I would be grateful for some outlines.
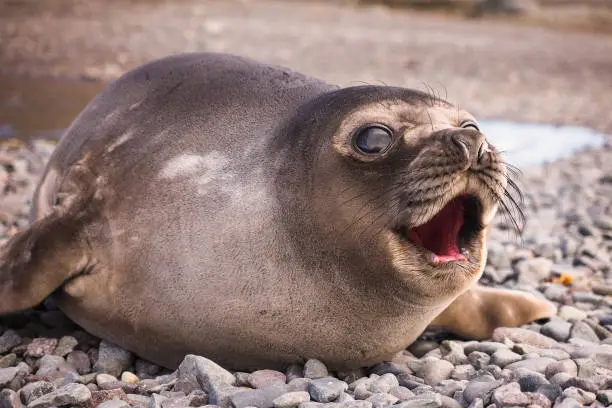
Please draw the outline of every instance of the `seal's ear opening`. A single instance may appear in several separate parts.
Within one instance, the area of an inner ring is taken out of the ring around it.
[[[68,279],[84,270],[87,264],[86,251],[81,246],[79,236],[83,226],[69,214],[58,212],[53,212],[34,222],[26,229],[13,236],[0,251],[0,315],[23,310],[37,305],[60,286]]]

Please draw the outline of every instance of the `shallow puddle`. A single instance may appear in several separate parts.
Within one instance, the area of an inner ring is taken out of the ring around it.
[[[101,91],[106,84],[98,82],[90,82],[49,78],[32,78],[0,76],[0,140],[14,138],[25,140],[37,138],[58,139],[63,131],[95,95]],[[580,148],[601,146],[605,140],[605,136],[588,128],[498,121],[481,121],[482,128],[490,141],[498,150],[502,150],[506,161],[521,168],[527,167],[569,156]]]

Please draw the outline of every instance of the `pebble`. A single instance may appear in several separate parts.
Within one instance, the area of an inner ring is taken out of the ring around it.
[[[55,387],[52,383],[44,381],[38,381],[27,384],[23,387],[20,392],[21,396],[21,401],[26,405],[39,398],[51,392],[55,391]]]
[[[571,398],[575,400],[579,403],[584,405],[588,405],[595,401],[596,397],[595,393],[588,392],[578,388],[574,387],[569,387],[564,390],[562,395],[567,398]]]
[[[475,368],[471,365],[466,364],[462,365],[455,366],[451,374],[451,378],[457,380],[467,380],[472,377],[473,377],[476,372]]]
[[[526,405],[530,403],[530,398],[522,392],[519,384],[515,382],[511,382],[511,383],[501,386],[494,390],[492,398],[492,402],[502,407],[507,406],[515,406]]]
[[[309,392],[313,400],[317,402],[329,402],[339,397],[341,393],[348,389],[348,384],[333,377],[328,377],[313,379],[309,386]]]
[[[551,260],[541,257],[535,257],[537,258],[527,259],[517,262],[514,266],[515,271],[518,273],[518,280],[519,284],[536,284],[540,281],[544,280],[549,277],[553,263]]]
[[[101,340],[98,354],[98,358],[94,366],[94,369],[99,372],[110,374],[118,378],[133,362],[133,357],[132,353],[114,344]]]
[[[571,387],[579,388],[585,391],[596,393],[599,387],[592,381],[590,379],[577,377],[572,377],[560,386],[564,389]]]
[[[38,398],[28,404],[28,408],[47,408],[52,406],[71,405],[71,406],[84,404],[91,399],[91,391],[86,386],[81,384],[71,383]]]
[[[519,379],[518,378],[518,383],[522,392],[534,392],[542,385],[550,384],[543,375],[539,375],[535,373],[533,374],[521,375]]]
[[[402,386],[392,388],[388,393],[396,397],[400,400],[402,401],[407,400],[415,395],[414,393],[407,388]]]
[[[0,391],[0,407],[5,408],[20,408],[22,407],[20,399],[17,393],[13,390],[7,388]]]
[[[58,343],[58,340],[54,338],[34,338],[32,342],[27,345],[26,356],[38,358],[43,356],[48,355],[53,353]]]
[[[570,359],[563,360],[557,361],[551,363],[546,366],[545,372],[546,378],[550,379],[555,375],[559,373],[567,373],[572,376],[577,376],[578,372],[578,368],[576,363]]]
[[[550,364],[557,361],[551,358],[541,357],[536,358],[530,358],[515,362],[510,364],[505,367],[511,370],[515,370],[519,368],[526,368],[533,371],[540,373],[545,373],[546,367]]]
[[[18,372],[19,371],[17,367],[7,367],[9,368],[4,368],[0,369],[0,387],[5,387],[14,379]]]
[[[21,337],[13,330],[9,329],[4,332],[0,337],[0,354],[3,354],[10,350],[17,345],[21,344]]]
[[[418,377],[423,378],[426,384],[431,385],[436,385],[441,381],[449,378],[454,368],[453,364],[447,361],[443,360],[436,359],[432,359],[421,366],[417,373],[416,373]]]
[[[555,404],[554,408],[582,408],[583,406],[576,400],[572,398],[566,398],[559,402],[561,403]]]
[[[78,344],[78,340],[71,336],[63,336],[58,342],[53,353],[54,355],[58,355],[63,357],[71,353]]]
[[[127,383],[135,383],[139,382],[139,378],[134,374],[133,373],[128,371],[124,371],[121,375],[121,381]]]
[[[552,284],[546,288],[544,292],[544,296],[548,299],[556,302],[563,303],[566,297],[568,292],[568,288],[560,284]]]
[[[120,400],[109,400],[97,405],[96,408],[129,408],[130,406],[129,404],[124,401]],[[163,408],[170,408],[166,405],[163,405]]]
[[[559,308],[558,316],[565,320],[570,321],[583,320],[587,318],[587,314],[584,312],[571,306],[564,305]]]
[[[399,386],[399,383],[396,376],[390,373],[388,373],[381,376],[374,381],[370,386],[369,391],[376,393],[388,393],[392,389]]]
[[[550,400],[548,401],[555,402],[562,394],[562,389],[559,385],[555,384],[544,384],[539,386],[536,390],[536,392],[545,396]]]
[[[375,393],[365,400],[371,402],[373,408],[383,408],[394,404],[400,400],[396,397],[387,393]]]
[[[317,379],[326,377],[330,376],[326,366],[320,361],[316,359],[310,359],[305,362],[303,373],[303,377],[313,379]]]
[[[509,350],[502,349],[495,352],[491,357],[491,363],[498,366],[502,368],[510,364],[522,360],[520,355]]]
[[[6,355],[1,357],[0,358],[0,368],[7,368],[12,366],[16,364],[17,360],[17,356],[13,353],[10,353]]]
[[[213,389],[215,384],[222,384],[233,385],[237,382],[235,376],[231,373],[211,360],[204,357],[190,354],[185,357],[177,369],[177,373],[180,378],[184,379],[200,386],[205,391],[210,393]],[[224,387],[223,391],[230,391]],[[219,388],[217,391],[222,392]]]
[[[602,390],[597,393],[596,400],[606,406],[611,405],[612,405],[612,390]]]
[[[570,336],[570,332],[572,325],[566,321],[560,320],[553,320],[543,325],[541,329],[541,334],[545,335],[552,338],[557,341],[564,342],[568,340]]]
[[[491,360],[491,357],[487,354],[483,352],[477,351],[473,351],[468,355],[468,359],[471,364],[477,369],[484,369],[484,367],[488,366]]]
[[[587,324],[582,321],[576,321],[573,325],[570,334],[570,339],[580,339],[588,341],[594,343],[599,344],[599,338],[592,328]]]
[[[480,342],[472,342],[464,346],[464,352],[469,355],[471,352],[477,351],[491,355],[492,354],[499,350],[508,349],[508,346],[502,343],[498,342],[486,341]]]
[[[274,382],[286,383],[286,375],[278,371],[270,370],[258,370],[251,373],[248,377],[248,381],[250,385],[254,388],[262,388]]]
[[[519,328],[511,328],[499,327],[494,330],[492,336],[493,340],[501,342],[510,341],[517,343],[523,343],[538,347],[547,348],[551,348],[557,345],[556,341],[544,335],[527,329]]]
[[[91,371],[91,363],[89,358],[87,354],[82,351],[76,350],[78,351],[73,351],[69,353],[66,357],[66,362],[80,374],[85,374]]]
[[[446,341],[446,340],[441,343],[440,348],[442,355],[442,359],[448,361],[454,365],[466,364],[468,360],[463,347],[459,342],[453,341]]]
[[[487,375],[474,378],[467,384],[463,392],[463,397],[468,404],[472,403],[477,398],[483,399],[484,396],[490,391],[501,385],[501,382],[497,380],[491,376]]]
[[[309,392],[299,391],[297,392],[290,392],[282,395],[273,400],[273,404],[275,408],[292,408],[297,407],[300,403],[309,401],[310,397]]]

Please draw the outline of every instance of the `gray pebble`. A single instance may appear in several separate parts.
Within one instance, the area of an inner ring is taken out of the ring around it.
[[[547,299],[561,303],[563,303],[566,297],[568,292],[568,288],[560,284],[552,284],[545,289],[544,294]]]
[[[64,336],[58,342],[53,353],[54,355],[58,355],[63,357],[72,352],[78,344],[78,340],[71,336]]]
[[[575,387],[569,387],[564,390],[562,395],[567,398],[571,398],[575,400],[584,405],[588,405],[595,401],[596,397],[595,393],[588,392]]]
[[[420,407],[421,408],[433,408],[442,407],[442,396],[431,392],[416,396],[405,402],[400,403],[395,405],[395,407],[400,406],[404,408]]]
[[[562,389],[559,385],[555,384],[544,384],[539,386],[536,390],[536,392],[545,396],[552,402],[556,401],[558,397],[562,396]]]
[[[367,400],[373,393],[366,388],[366,385],[362,384],[361,384],[354,388],[353,394],[355,399],[358,400]]]
[[[467,363],[468,361],[467,357],[464,352],[463,346],[459,342],[446,340],[441,343],[440,348],[441,353],[442,351],[442,359],[448,361],[454,365],[458,365]]]
[[[466,381],[458,381],[450,379],[448,380],[443,380],[437,385],[433,388],[435,392],[445,396],[452,396],[458,391],[462,391],[467,383]]]
[[[457,380],[467,380],[474,376],[476,372],[475,368],[471,365],[466,364],[464,365],[459,365],[455,367],[454,368],[452,373],[451,374],[451,378]]]
[[[574,301],[575,302],[590,303],[596,305],[598,305],[602,300],[602,296],[599,295],[591,292],[579,291],[575,291],[577,292],[573,292],[572,297]]]
[[[330,376],[328,370],[324,363],[316,359],[310,359],[305,362],[303,373],[303,377],[313,379],[317,379],[326,377]]]
[[[155,393],[151,395],[151,400],[150,398],[148,408],[163,408],[162,405],[168,398],[159,394]]]
[[[564,383],[572,377],[570,374],[563,372],[559,372],[551,377],[549,380],[552,384],[555,384],[560,385]]]
[[[554,339],[557,341],[563,342],[567,341],[570,336],[570,332],[572,325],[566,321],[560,320],[553,320],[543,325],[541,329],[541,333]]]
[[[91,399],[91,392],[85,385],[72,383],[64,386],[54,391],[44,395],[36,399],[28,404],[28,408],[47,408],[52,406],[71,405],[82,405]]]
[[[518,379],[518,383],[522,392],[534,392],[542,385],[550,384],[543,375],[530,374],[522,376]]]
[[[492,390],[501,385],[501,381],[495,380],[495,378],[487,375],[474,378],[467,384],[463,392],[463,397],[468,404],[472,403],[476,398],[484,399],[485,395]]]
[[[286,375],[278,371],[265,369],[263,370],[258,370],[251,373],[248,377],[249,384],[254,388],[262,388],[274,382],[280,382],[284,384],[286,381]]]
[[[546,336],[531,330],[518,327],[506,328],[508,327],[498,327],[493,331],[492,338],[495,341],[502,342],[511,341],[515,343],[522,343],[544,348],[551,348],[557,346],[558,343],[554,340]]]
[[[488,365],[489,365],[491,358],[489,355],[483,352],[477,351],[473,351],[468,355],[468,359],[471,364],[477,369],[482,369]]]
[[[38,358],[47,355],[52,354],[58,342],[58,340],[54,338],[34,338],[32,342],[27,345],[26,356],[34,357]]]
[[[20,399],[17,393],[13,390],[7,388],[0,391],[0,407],[5,408],[20,408],[22,407]]]
[[[554,408],[582,408],[582,406],[579,402],[572,398],[565,398],[559,403],[555,404]]]
[[[414,393],[407,388],[402,386],[392,388],[388,393],[396,397],[401,401],[407,400],[415,395]]]
[[[417,372],[417,376],[422,377],[426,384],[432,385],[436,385],[441,381],[449,378],[454,368],[453,364],[449,362],[444,360],[432,359],[423,364]]]
[[[107,373],[119,377],[132,363],[134,358],[131,352],[111,343],[101,340],[98,354],[98,358],[94,366],[94,369],[99,372]]]
[[[564,359],[566,360],[562,360],[550,363],[546,368],[545,371],[546,378],[550,379],[552,377],[558,373],[567,373],[575,377],[578,373],[578,368],[575,362],[569,359]]]
[[[527,259],[520,261],[514,265],[514,269],[518,274],[518,280],[519,284],[535,284],[549,277],[553,263],[551,260],[541,257],[535,257],[537,258]]]
[[[541,357],[536,358],[530,358],[512,363],[505,367],[511,370],[515,370],[519,368],[526,368],[539,373],[545,373],[546,367],[550,364],[556,362],[556,360],[549,358]]]
[[[597,393],[599,388],[591,379],[576,377],[572,377],[560,386],[564,389],[571,387],[576,387],[588,392]]]
[[[91,366],[90,360],[87,354],[82,351],[76,350],[78,351],[73,351],[69,353],[66,357],[66,362],[80,374],[84,374],[90,372]]]
[[[412,390],[412,392],[416,395],[427,394],[432,392],[433,388],[429,385],[420,385]]]
[[[5,387],[14,379],[17,374],[19,370],[17,367],[7,367],[9,368],[4,368],[0,369],[0,387]]]
[[[6,355],[1,357],[0,358],[0,368],[7,368],[15,365],[17,361],[17,355],[13,353],[10,353]]]
[[[21,400],[26,405],[38,398],[42,397],[44,395],[54,391],[55,387],[52,383],[44,381],[38,381],[27,384],[20,390]]]
[[[396,397],[387,393],[375,393],[365,400],[371,402],[373,408],[383,408],[394,404],[400,400]]]
[[[371,384],[369,390],[374,393],[388,393],[392,388],[400,386],[396,376],[390,373],[388,373],[381,376],[373,382]]]
[[[337,403],[341,403],[349,401],[354,401],[355,399],[354,397],[349,394],[345,392],[344,392],[334,401]]]
[[[596,374],[598,366],[597,362],[591,358],[578,358],[574,360],[578,367],[578,376],[585,378],[591,377]],[[612,366],[612,365],[603,365],[604,367],[608,367]]]
[[[367,401],[346,401],[339,404],[339,408],[372,408],[372,406],[371,402]]]
[[[507,365],[521,360],[521,356],[509,350],[502,350],[495,351],[491,357],[491,363],[500,367],[503,368]]]
[[[178,377],[199,385],[205,391],[210,393],[216,384],[224,384],[231,385],[235,384],[236,380],[235,376],[230,372],[226,370],[214,362],[201,356],[191,355],[186,355],[177,370]],[[223,388],[223,392],[229,389]],[[216,391],[221,392],[220,388]]]
[[[299,377],[301,378],[295,378],[288,383],[287,386],[287,392],[304,391],[308,392],[308,387],[309,385],[312,380],[307,378],[303,378]]]
[[[464,346],[464,352],[468,355],[473,352],[476,351],[482,352],[490,355],[494,353],[499,350],[508,349],[506,345],[502,343],[489,341],[483,341],[481,342],[472,342]]]
[[[594,343],[599,344],[599,338],[597,335],[589,325],[582,321],[576,321],[573,325],[570,332],[570,339],[580,339],[588,341]]]
[[[309,392],[313,400],[319,402],[328,402],[332,401],[340,396],[340,394],[348,389],[348,384],[333,377],[325,377],[323,378],[314,379],[309,386]]]
[[[290,392],[282,395],[276,398],[272,401],[275,408],[290,408],[297,407],[300,403],[310,401],[310,396],[308,392],[300,391],[295,392]]]
[[[526,405],[530,403],[530,398],[522,392],[519,383],[513,382],[508,384],[501,386],[494,391],[492,397],[492,402],[500,406],[515,406]]]
[[[97,405],[96,408],[130,408],[130,405],[124,401],[115,399],[113,400],[109,400]],[[168,406],[164,405],[163,408],[169,408]]]
[[[7,352],[17,345],[21,344],[21,337],[13,330],[9,329],[4,332],[0,337],[0,354],[3,354]]]

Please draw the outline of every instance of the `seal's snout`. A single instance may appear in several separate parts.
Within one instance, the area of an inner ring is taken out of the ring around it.
[[[474,129],[461,129],[461,133],[454,133],[451,135],[451,139],[454,145],[459,149],[460,153],[464,158],[466,162],[467,168],[477,168],[486,163],[488,154],[491,150],[483,134]]]

